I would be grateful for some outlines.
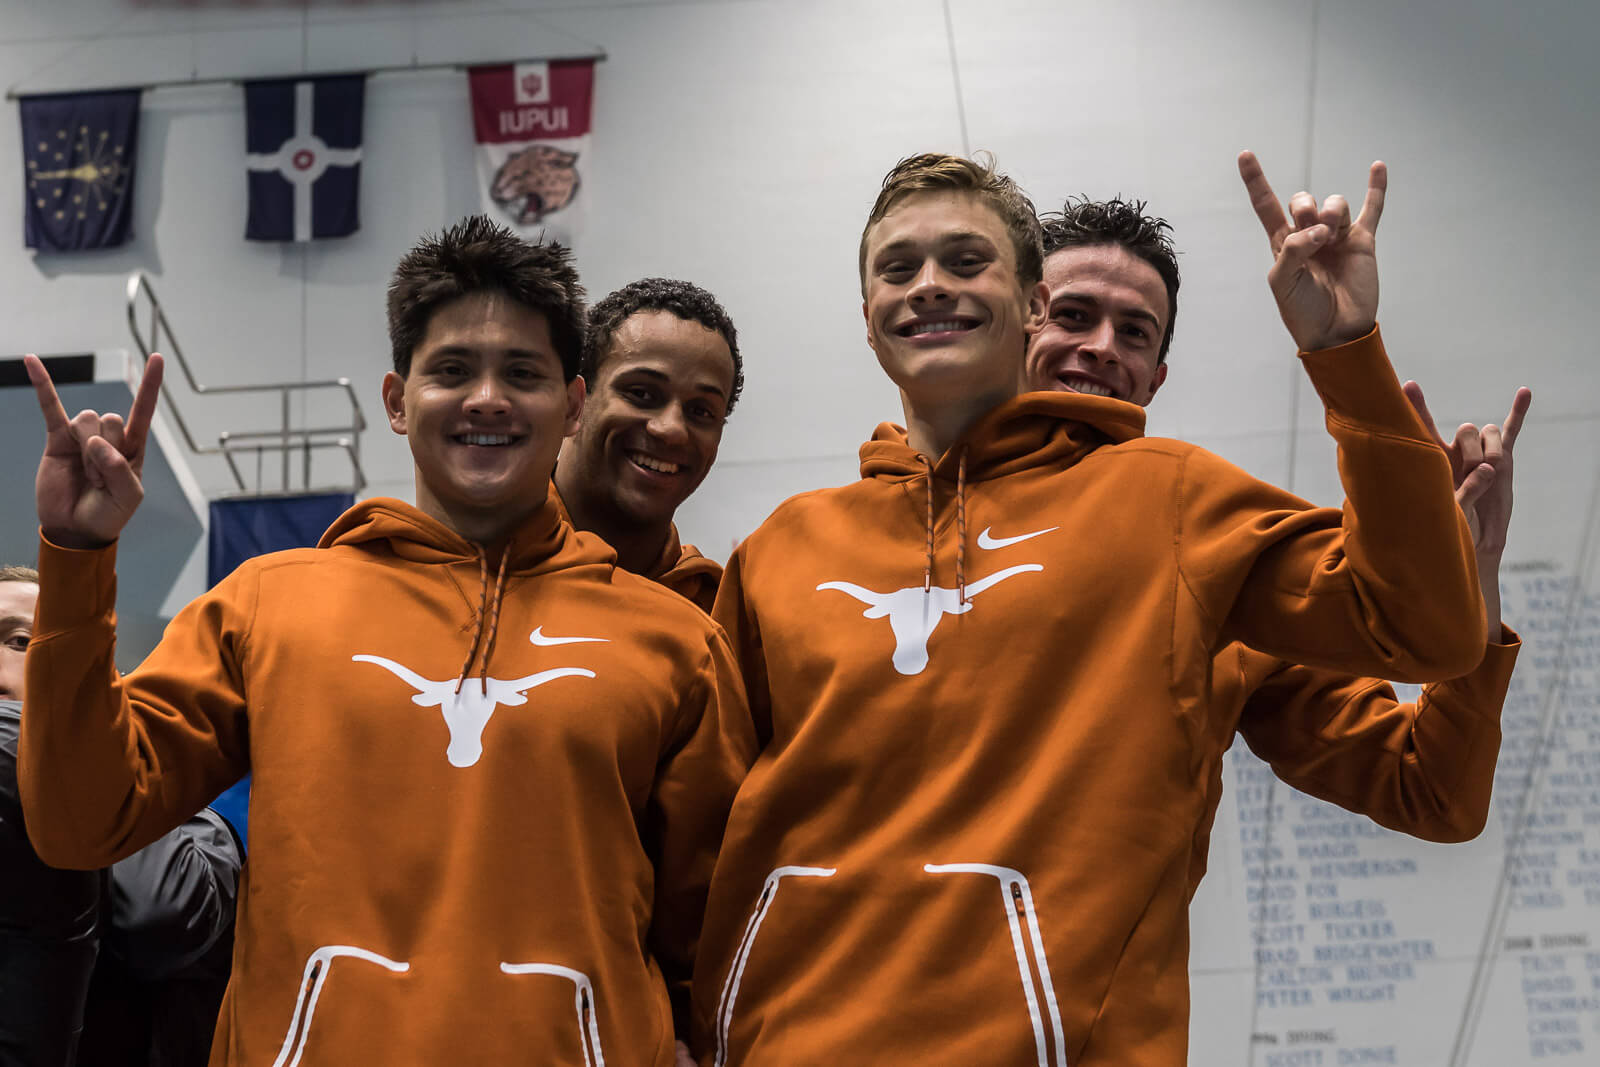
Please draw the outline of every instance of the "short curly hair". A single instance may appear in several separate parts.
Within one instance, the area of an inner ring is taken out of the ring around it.
[[[444,305],[463,296],[481,292],[501,292],[515,302],[544,316],[567,382],[579,373],[584,333],[585,295],[568,249],[557,243],[529,242],[480,214],[467,217],[437,235],[427,235],[401,259],[391,279],[387,299],[388,323],[395,372],[408,377],[413,353],[425,334],[432,315]]]
[[[973,159],[937,153],[926,153],[902,159],[886,176],[861,236],[857,266],[865,293],[867,245],[872,230],[901,199],[921,193],[958,192],[973,194],[1002,220],[1014,249],[1018,282],[1025,291],[1042,280],[1043,258],[1040,225],[1034,205],[1012,178],[997,171],[993,157],[981,152]]]
[[[744,385],[742,361],[737,342],[737,332],[727,312],[711,292],[689,282],[675,279],[651,277],[628,283],[594,304],[590,310],[581,364],[581,373],[592,387],[605,360],[611,353],[613,335],[629,317],[642,312],[666,311],[685,321],[697,323],[721,335],[732,357],[734,376],[725,411],[731,413]]]
[[[1103,201],[1092,200],[1085,196],[1067,198],[1061,211],[1040,215],[1045,259],[1061,249],[1110,245],[1122,248],[1152,266],[1164,282],[1168,299],[1168,319],[1158,354],[1158,364],[1165,362],[1174,333],[1180,277],[1176,251],[1171,240],[1172,227],[1166,219],[1145,214],[1146,201],[1126,200],[1119,195]]]

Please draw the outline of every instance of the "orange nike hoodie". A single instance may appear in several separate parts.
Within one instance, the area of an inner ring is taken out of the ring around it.
[[[1350,500],[1344,510],[1316,509],[1188,443],[1142,437],[1143,409],[1111,399],[1056,393],[1025,394],[994,409],[933,463],[886,423],[862,449],[861,482],[790,499],[732,555],[714,612],[735,644],[763,751],[737,796],[717,863],[695,975],[695,1047],[705,1064],[913,1063],[1182,1066],[1187,1042],[1188,885],[1193,841],[1207,809],[1222,732],[1214,728],[1211,665],[1219,648],[1236,637],[1282,658],[1401,679],[1447,678],[1470,672],[1483,652],[1483,617],[1469,536],[1452,496],[1449,466],[1406,402],[1375,333],[1303,359],[1326,406]]]
[[[251,770],[251,853],[241,888],[233,972],[214,1044],[212,1064],[595,1064],[671,1066],[675,1053],[671,984],[686,1020],[687,982],[712,863],[732,793],[754,754],[744,697],[724,636],[703,612],[659,586],[616,568],[609,548],[562,523],[552,501],[517,534],[500,562],[406,503],[378,498],[357,504],[330,528],[320,547],[254,558],[179,614],[147,661],[123,679],[112,668],[115,548],[80,553],[42,544],[37,625],[28,657],[20,771],[28,828],[40,855],[57,866],[100,867],[138,850]]]
[[[669,536],[658,559],[642,576],[664,586],[691,601],[709,614],[712,609],[723,570],[721,565],[701,554],[695,546],[681,543],[675,524],[669,524]],[[568,524],[572,521],[555,483],[552,479],[550,493],[560,509],[561,516]]]
[[[1434,842],[1458,842],[1476,838],[1487,822],[1501,737],[1500,715],[1521,646],[1520,636],[1503,624],[1496,640],[1486,644],[1482,661],[1466,676],[1425,686],[1417,702],[1400,702],[1389,682],[1281,661],[1234,643],[1220,653],[1213,667],[1214,723],[1223,732],[1221,750],[1235,729],[1255,755],[1269,763],[1278,778],[1295,789],[1370,818],[1390,829]],[[1212,770],[1212,797],[1196,838],[1189,891],[1192,897],[1206,870],[1211,826],[1223,792],[1221,751]]]

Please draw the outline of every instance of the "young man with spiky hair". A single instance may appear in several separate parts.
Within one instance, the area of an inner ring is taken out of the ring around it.
[[[558,449],[580,415],[583,294],[564,248],[527,243],[478,216],[421,243],[400,261],[388,294],[394,364],[381,389],[390,428],[407,438],[414,459],[417,506],[379,498],[359,503],[332,525],[319,547],[254,558],[178,615],[149,659],[124,679],[111,666],[115,540],[142,496],[138,476],[161,369],[153,356],[129,418],[85,412],[69,421],[41,364],[28,360],[49,434],[36,485],[41,528],[39,616],[28,655],[21,784],[32,841],[54,865],[97,867],[138,849],[250,770],[253,776],[250,872],[240,903],[234,970],[219,1024],[214,1063],[609,1063],[670,1067],[714,850],[730,798],[750,756],[746,708],[724,639],[703,613],[675,595],[618,567],[612,550],[564,524],[547,492]]]
[[[1500,619],[1499,568],[1511,515],[1513,446],[1532,396],[1520,389],[1502,426],[1464,424],[1449,444],[1440,439],[1416,382],[1402,387],[1438,444],[1450,457],[1457,482],[1488,462],[1494,477],[1476,500],[1457,492],[1473,536],[1478,581],[1486,606],[1485,654],[1478,668],[1460,678],[1427,686],[1419,703],[1400,703],[1389,682],[1284,661],[1233,642],[1214,661],[1208,802],[1197,822],[1190,895],[1205,872],[1211,823],[1222,794],[1222,754],[1235,732],[1292,787],[1372,818],[1386,827],[1436,842],[1475,838],[1487,821],[1500,738],[1499,717],[1521,641]],[[1143,201],[1067,199],[1061,211],[1042,215],[1045,282],[1050,291],[1046,326],[1032,339],[1026,365],[1028,387],[1112,397],[1145,406],[1165,380],[1179,287],[1177,256],[1166,220],[1145,214]]]
[[[1031,203],[989,164],[933,154],[905,160],[889,174],[863,233],[860,264],[868,342],[903,396],[905,428],[883,424],[863,448],[861,482],[792,498],[733,553],[714,609],[739,655],[762,752],[736,798],[713,882],[695,978],[696,1050],[706,1065],[882,1062],[1181,1066],[1187,1049],[1187,887],[1195,821],[1208,796],[1211,660],[1234,638],[1287,658],[1424,681],[1468,672],[1484,650],[1470,539],[1453,498],[1449,465],[1406,403],[1377,338],[1374,238],[1386,175],[1375,165],[1363,215],[1352,224],[1342,200],[1298,197],[1268,278],[1342,450],[1348,509],[1315,509],[1186,443],[1143,438],[1140,408],[1100,396],[1020,392],[1025,345],[1047,320],[1039,225]]]
[[[597,534],[617,551],[619,566],[667,586],[710,611],[722,568],[691,545],[681,545],[673,520],[676,511],[704,480],[715,460],[725,423],[744,385],[734,323],[712,293],[682,280],[647,278],[627,284],[591,307],[581,372],[589,390],[578,431],[564,443],[554,476],[559,499],[575,528]]]

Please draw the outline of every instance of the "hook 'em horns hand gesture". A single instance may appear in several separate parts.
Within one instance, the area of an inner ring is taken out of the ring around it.
[[[1327,198],[1319,208],[1310,192],[1298,192],[1290,199],[1286,215],[1253,152],[1245,151],[1238,156],[1238,166],[1253,207],[1268,236],[1274,261],[1267,278],[1285,324],[1301,351],[1313,351],[1338,346],[1366,335],[1375,325],[1379,291],[1374,237],[1383,208],[1387,184],[1386,164],[1373,162],[1362,212],[1352,223],[1348,201],[1337,193]]]
[[[41,532],[52,543],[64,548],[85,549],[102,547],[116,539],[141,502],[144,494],[141,474],[149,428],[159,394],[163,365],[160,355],[151,355],[127,418],[86,410],[69,419],[46,369],[35,355],[26,355],[24,363],[40,404],[46,430],[46,441],[36,480],[36,502]]]

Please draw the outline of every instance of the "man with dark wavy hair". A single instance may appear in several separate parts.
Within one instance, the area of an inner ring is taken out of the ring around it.
[[[1487,821],[1499,740],[1498,719],[1521,641],[1500,619],[1499,569],[1511,513],[1513,447],[1532,395],[1519,389],[1505,422],[1498,426],[1463,425],[1450,443],[1440,438],[1416,382],[1402,386],[1438,445],[1450,455],[1461,506],[1473,536],[1479,584],[1486,607],[1485,654],[1477,668],[1461,678],[1426,686],[1418,703],[1401,703],[1389,682],[1301,665],[1230,643],[1214,660],[1212,728],[1220,742],[1207,772],[1210,799],[1197,830],[1189,890],[1192,895],[1205,871],[1211,824],[1222,792],[1222,751],[1234,731],[1292,787],[1370,817],[1386,827],[1432,841],[1462,841],[1476,836]],[[1044,277],[1051,294],[1046,325],[1032,340],[1026,366],[1030,388],[1113,397],[1146,406],[1165,379],[1180,280],[1168,221],[1146,213],[1144,201],[1074,197],[1041,218],[1044,235]],[[1482,461],[1494,468],[1494,479],[1482,495],[1469,499],[1460,484]]]
[[[683,280],[647,278],[623,286],[591,307],[581,366],[589,392],[577,431],[563,446],[554,477],[559,497],[576,529],[596,533],[617,551],[619,566],[665,585],[710,611],[722,568],[690,545],[681,544],[673,520],[677,510],[704,480],[715,460],[726,421],[743,389],[743,368],[734,325],[723,307],[710,292]]]
[[[43,860],[59,866],[102,867],[157,837],[248,771],[253,773],[250,873],[241,896],[234,968],[217,1033],[213,1063],[605,1063],[672,1067],[709,873],[729,802],[750,758],[747,713],[723,634],[684,599],[619,567],[610,548],[564,523],[548,491],[556,456],[581,411],[582,290],[567,249],[526,242],[478,215],[423,241],[400,261],[388,295],[394,366],[381,385],[389,428],[408,439],[418,501],[363,500],[334,522],[318,547],[255,557],[180,613],[146,661],[124,679],[111,666],[116,538],[143,497],[139,473],[162,366],[153,356],[129,418],[85,412],[69,420],[41,363],[27,357],[48,434],[35,488],[41,529],[39,611],[28,655],[20,779],[29,835]]]

